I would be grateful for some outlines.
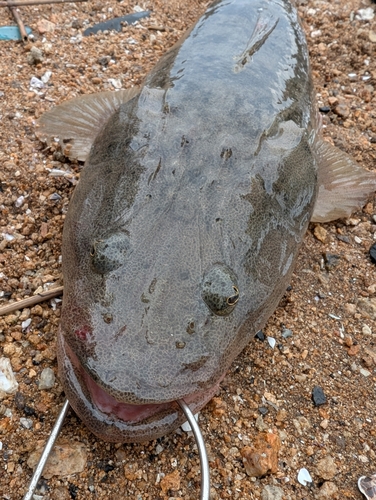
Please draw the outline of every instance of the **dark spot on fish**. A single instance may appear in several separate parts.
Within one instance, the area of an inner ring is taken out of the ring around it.
[[[187,327],[186,330],[188,334],[194,334],[195,332],[195,323],[193,320],[189,322]]]
[[[185,369],[190,370],[193,372],[197,371],[198,370],[203,366],[204,366],[207,361],[209,357],[207,355],[203,355],[196,361],[189,363],[184,363],[183,365]]]
[[[157,175],[159,172],[161,168],[161,159],[160,157],[156,170],[150,175],[148,180],[148,184],[152,181],[150,180],[155,180]]]
[[[118,341],[118,339],[122,337],[124,333],[125,334],[126,333],[127,325],[125,325],[116,333],[115,338],[115,340]]]
[[[103,320],[104,318],[105,323],[109,324],[112,323],[113,319],[113,318],[112,314],[108,313],[107,313],[103,315]]]
[[[232,151],[231,148],[223,148],[220,155],[224,160],[228,160],[232,155]]]
[[[152,294],[155,290],[156,285],[157,281],[157,280],[158,279],[154,278],[151,283],[149,287],[149,293]]]
[[[181,147],[183,147],[188,144],[189,144],[189,140],[183,135],[181,141]]]

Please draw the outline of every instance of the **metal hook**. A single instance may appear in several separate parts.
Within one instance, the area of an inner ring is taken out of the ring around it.
[[[206,450],[202,434],[193,414],[187,404],[182,400],[177,400],[178,403],[185,415],[190,425],[196,440],[199,452],[201,473],[201,487],[200,500],[209,500],[210,496],[210,472]],[[32,500],[33,494],[55,442],[59,434],[69,407],[69,401],[65,400],[45,447],[34,472],[28,489],[22,500]]]
[[[37,466],[34,472],[28,489],[23,499],[24,500],[31,500],[35,489],[42,473],[46,463],[49,455],[59,434],[69,407],[69,403],[67,399],[65,401],[46,444]]]
[[[204,440],[197,422],[195,418],[188,405],[182,400],[177,400],[189,423],[195,437],[199,453],[200,460],[201,478],[201,487],[200,500],[210,500],[210,472],[206,450]]]

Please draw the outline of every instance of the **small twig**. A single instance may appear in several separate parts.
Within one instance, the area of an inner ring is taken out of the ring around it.
[[[34,305],[58,296],[63,293],[63,285],[52,289],[21,300],[2,307],[0,307],[0,316],[28,307],[34,306]]]
[[[27,35],[25,27],[19,13],[15,7],[11,5],[11,2],[7,2],[7,5],[13,16],[13,17],[17,24],[23,41],[26,42],[28,39],[28,35]]]
[[[89,0],[17,0],[12,0],[10,1],[0,1],[0,7],[15,7],[31,5],[47,4],[58,3],[68,3],[85,2]]]

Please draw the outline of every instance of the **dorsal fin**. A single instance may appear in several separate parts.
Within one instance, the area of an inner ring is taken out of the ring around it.
[[[60,144],[68,143],[72,146],[67,149],[67,156],[72,159],[77,159],[81,161],[85,161],[94,140],[100,130],[114,112],[124,103],[135,97],[140,91],[139,87],[132,87],[134,88],[117,91],[108,91],[85,95],[67,101],[47,112],[38,120],[36,134],[39,139],[49,145],[53,142],[55,138],[59,138]]]

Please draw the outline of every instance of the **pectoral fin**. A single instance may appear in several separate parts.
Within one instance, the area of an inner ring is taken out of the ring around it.
[[[376,189],[376,172],[367,171],[361,167],[348,155],[329,143],[317,138],[316,145],[316,152],[319,164],[319,172],[318,176],[319,186],[318,196],[311,222],[326,222],[340,218],[347,217],[354,211],[362,207],[366,202],[369,197]]]
[[[122,104],[130,100],[139,93],[139,88],[135,87],[130,89],[122,90],[116,92],[108,91],[77,97],[62,104],[45,113],[38,121],[36,134],[39,139],[49,145],[58,137],[60,144],[70,144],[64,152],[69,158],[85,161],[95,138],[102,127],[119,107]]]

